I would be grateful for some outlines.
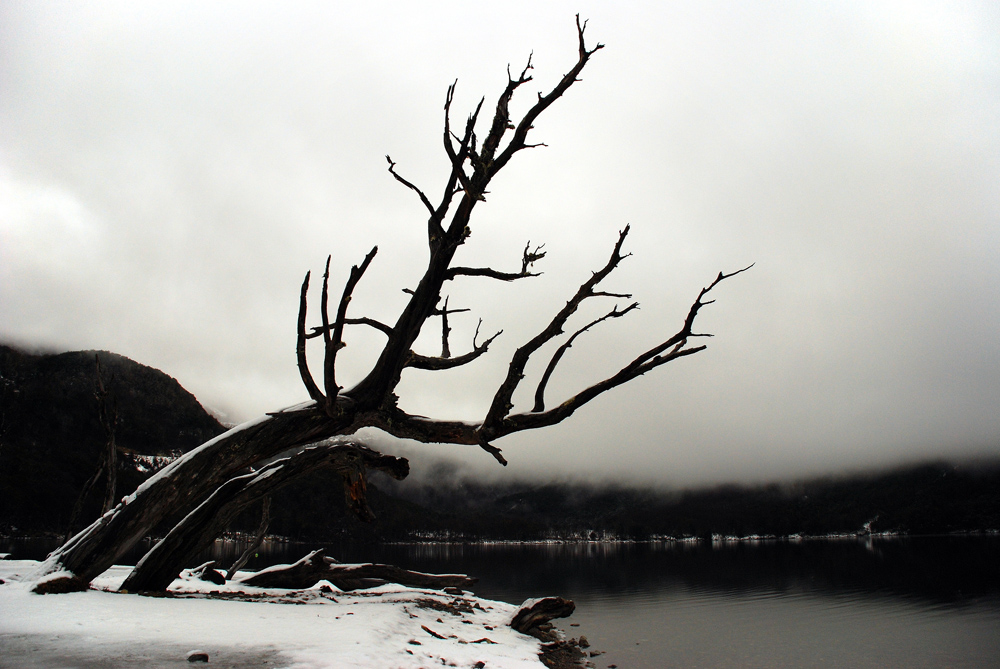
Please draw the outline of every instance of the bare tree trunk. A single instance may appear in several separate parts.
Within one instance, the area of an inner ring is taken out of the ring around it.
[[[266,416],[236,427],[188,453],[158,472],[118,505],[48,556],[41,569],[41,574],[62,570],[70,571],[79,581],[87,583],[107,569],[136,543],[167,518],[191,509],[238,472],[289,449],[343,433],[351,428],[352,420],[346,417],[336,421],[310,405]]]
[[[241,511],[260,498],[270,494],[304,474],[329,466],[352,481],[367,468],[375,468],[386,472],[398,479],[404,478],[408,472],[407,460],[385,455],[356,443],[328,443],[309,447],[293,456],[275,461],[259,471],[233,478],[221,486],[179,523],[143,557],[122,585],[124,591],[164,591],[183,569],[222,532]],[[372,517],[363,497],[358,497],[356,489],[350,489],[350,500],[363,518]]]

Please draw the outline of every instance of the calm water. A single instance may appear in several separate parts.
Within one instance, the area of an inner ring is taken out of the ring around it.
[[[560,625],[574,636],[586,634],[594,650],[606,651],[592,660],[597,667],[871,667],[1000,667],[1000,538],[954,538],[891,539],[720,544],[594,544],[527,546],[496,545],[330,546],[327,553],[344,561],[383,561],[422,571],[461,572],[480,577],[476,595],[516,603],[535,596],[558,595],[576,600],[577,612]],[[292,544],[266,544],[251,567],[294,561],[312,547]],[[0,541],[0,549],[20,557],[42,557],[45,547]],[[241,550],[235,544],[218,542],[212,556],[227,565]]]

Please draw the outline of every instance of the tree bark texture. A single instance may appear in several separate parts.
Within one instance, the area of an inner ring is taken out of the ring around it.
[[[209,546],[244,509],[262,497],[269,495],[304,474],[323,468],[332,468],[343,476],[349,504],[353,503],[362,517],[368,519],[370,514],[363,496],[363,487],[349,485],[368,468],[381,470],[398,479],[404,478],[408,472],[407,460],[383,455],[360,444],[332,442],[307,447],[293,456],[277,460],[256,472],[232,478],[218,488],[202,503],[179,523],[141,559],[122,585],[122,589],[129,591],[164,591],[199,552]]]
[[[334,420],[311,405],[263,417],[232,429],[183,456],[158,472],[113,509],[76,535],[49,556],[41,568],[43,573],[64,569],[87,583],[101,574],[164,519],[182,510],[193,508],[238,472],[292,448],[315,442],[340,433],[352,425],[349,419]]]

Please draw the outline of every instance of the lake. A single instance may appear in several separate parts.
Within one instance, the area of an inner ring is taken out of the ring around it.
[[[343,561],[380,561],[422,571],[468,574],[480,578],[475,591],[478,596],[518,603],[532,596],[558,595],[575,600],[578,611],[559,625],[573,636],[586,635],[594,651],[605,651],[592,660],[596,667],[981,667],[1000,667],[1000,537],[901,537],[829,540],[620,544],[600,543],[529,545],[492,544],[330,545],[326,553]],[[268,542],[248,566],[256,568],[297,559],[316,546]],[[43,557],[41,546],[0,540],[0,551],[13,552],[16,557]],[[235,542],[217,542],[211,556],[228,565],[241,550]]]

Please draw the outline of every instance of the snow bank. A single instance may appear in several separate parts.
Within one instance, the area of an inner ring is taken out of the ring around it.
[[[210,666],[254,666],[254,660],[272,667],[339,667],[416,669],[431,666],[539,669],[539,642],[506,626],[517,607],[468,595],[447,595],[438,591],[387,585],[364,591],[343,592],[324,581],[307,590],[258,589],[231,583],[220,586],[182,576],[171,585],[168,598],[115,593],[131,568],[115,566],[94,581],[92,591],[54,595],[31,595],[26,576],[38,569],[38,561],[0,561],[0,641],[6,661],[27,665],[76,658],[123,660],[126,654],[148,650],[142,661],[171,658],[182,661],[191,649],[203,649],[210,657]]]

